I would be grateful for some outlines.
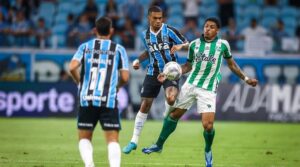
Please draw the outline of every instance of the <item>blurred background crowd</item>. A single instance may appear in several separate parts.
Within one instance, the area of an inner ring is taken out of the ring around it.
[[[201,35],[204,21],[207,17],[215,16],[220,18],[222,25],[221,36],[229,41],[233,50],[249,52],[253,51],[262,50],[264,55],[265,52],[299,52],[300,24],[300,0],[125,0],[19,0],[0,0],[0,47],[22,47],[45,48],[77,48],[79,44],[93,37],[93,31],[94,21],[97,16],[107,16],[112,19],[115,29],[113,40],[122,44],[128,49],[137,50],[142,49],[139,35],[147,26],[147,10],[150,5],[159,5],[163,10],[166,23],[179,29],[186,37],[190,42]]]

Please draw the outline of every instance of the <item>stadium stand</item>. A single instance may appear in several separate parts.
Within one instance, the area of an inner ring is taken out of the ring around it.
[[[296,29],[300,24],[300,10],[296,6],[292,6],[288,0],[278,0],[273,3],[263,0],[234,0],[234,17],[237,27],[238,32],[249,26],[250,20],[256,18],[258,22],[269,31],[273,29],[278,19],[282,20],[285,26],[285,30],[291,38],[296,38]],[[83,14],[84,9],[87,4],[87,0],[76,0],[72,1],[68,0],[37,0],[38,3],[37,12],[28,12],[30,13],[28,18],[26,18],[30,25],[30,32],[35,31],[37,20],[40,18],[44,18],[47,27],[52,30],[50,47],[55,48],[65,48],[70,46],[67,42],[68,24],[66,24],[67,20],[69,14],[73,14],[75,19],[75,23],[78,24],[79,17]],[[1,13],[4,17],[4,19],[1,24],[1,36],[5,36],[3,38],[8,39],[6,43],[1,42],[0,46],[16,46],[16,37],[9,31],[14,22],[14,16],[10,16],[9,12],[15,15],[20,10],[29,10],[25,7],[33,8],[31,1],[20,1],[23,3],[18,5],[19,1],[12,0],[7,3],[0,3]],[[180,29],[186,21],[183,13],[184,5],[183,1],[179,0],[131,0],[134,1],[138,1],[142,5],[144,18],[147,16],[147,8],[151,4],[164,2],[164,7],[167,7],[168,12],[166,22]],[[203,25],[205,18],[212,16],[218,16],[219,12],[219,5],[217,0],[201,0],[198,7],[199,11],[197,22],[200,30]],[[117,7],[117,23],[118,29],[114,36],[114,40],[122,40],[120,36],[125,22],[125,17],[122,8],[127,1],[115,0]],[[94,2],[97,6],[98,10],[98,16],[106,15],[105,7],[108,2],[113,0],[94,0]],[[143,19],[140,24],[135,24],[134,30],[138,36],[147,25],[147,19]],[[236,49],[239,51],[244,51],[244,42],[241,38],[237,43]],[[34,47],[34,40],[29,35],[29,43],[25,46]],[[135,43],[136,49],[140,49],[136,38]],[[77,48],[76,44],[72,44],[72,47]],[[7,4],[5,6],[1,4]]]

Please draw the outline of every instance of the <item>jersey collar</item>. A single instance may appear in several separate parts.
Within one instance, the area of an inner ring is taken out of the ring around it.
[[[149,28],[151,33],[155,35],[157,35],[162,29],[164,25],[164,23],[162,23],[162,25],[158,31],[157,32],[153,32],[151,28],[150,26]]]
[[[200,38],[201,41],[208,42],[209,43],[214,42],[218,40],[218,36],[216,36],[213,40],[209,42],[205,40],[203,33]]]

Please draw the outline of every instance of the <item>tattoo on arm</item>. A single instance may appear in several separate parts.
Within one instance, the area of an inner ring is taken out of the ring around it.
[[[231,59],[226,59],[227,61],[228,66],[232,72],[236,74],[239,78],[243,80],[245,79],[245,75],[241,70],[240,68],[233,59],[234,58],[229,58]]]

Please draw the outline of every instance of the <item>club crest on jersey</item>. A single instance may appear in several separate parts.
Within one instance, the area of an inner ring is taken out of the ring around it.
[[[164,43],[168,43],[169,42],[168,38],[169,39],[167,36],[163,36],[163,41]]]

